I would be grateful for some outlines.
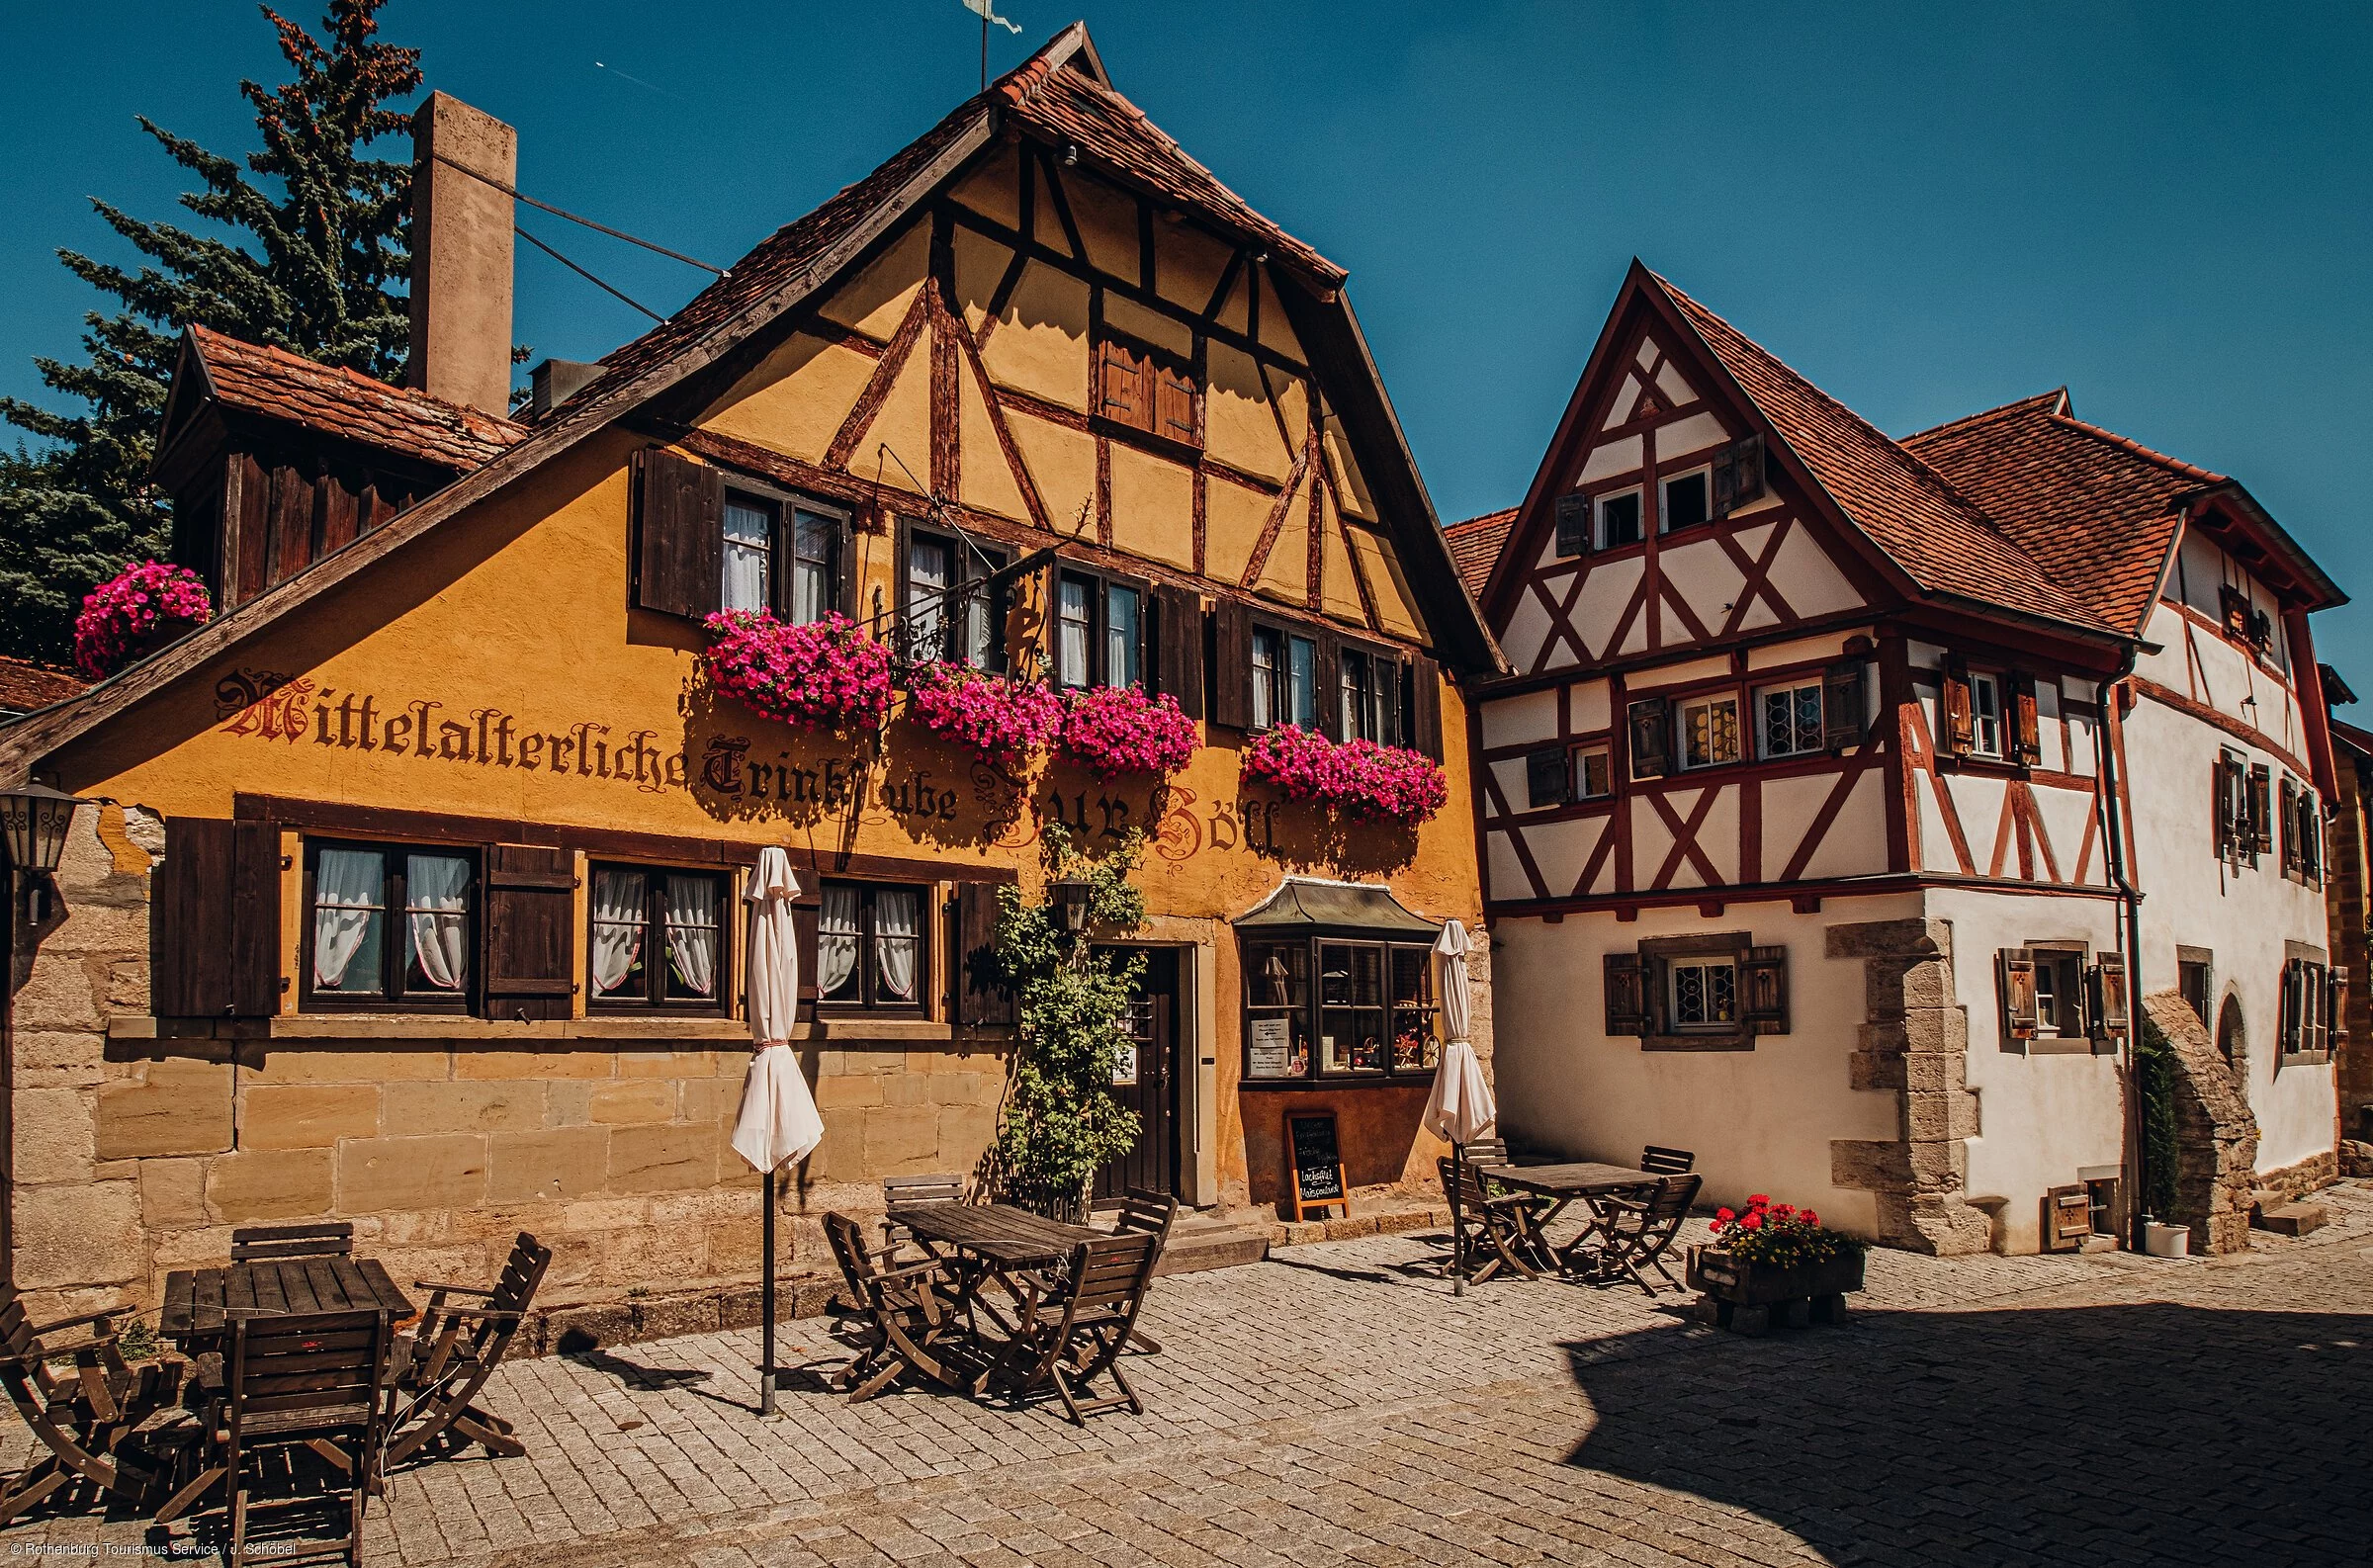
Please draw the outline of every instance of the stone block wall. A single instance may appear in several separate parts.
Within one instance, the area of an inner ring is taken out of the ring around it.
[[[748,1048],[724,1024],[703,1025],[709,1038],[638,1038],[611,1018],[509,1025],[464,1020],[285,1017],[171,1038],[178,1025],[149,1019],[145,822],[112,807],[82,812],[60,880],[63,915],[40,933],[13,1000],[13,1275],[41,1316],[125,1302],[153,1306],[167,1270],[223,1261],[232,1227],[328,1218],[352,1220],[359,1245],[402,1278],[490,1278],[521,1229],[555,1249],[547,1293],[594,1300],[755,1276],[760,1240],[760,1180],[729,1145]],[[971,1170],[992,1137],[1005,1081],[1007,1038],[906,1023],[908,1038],[809,1040],[801,1049],[827,1129],[823,1144],[783,1184],[785,1267],[830,1269],[819,1217],[827,1208],[877,1209],[882,1176]]]
[[[2175,1097],[2177,1159],[2176,1213],[2159,1218],[2189,1225],[2193,1253],[2207,1255],[2250,1250],[2249,1221],[2258,1129],[2240,1077],[2211,1041],[2207,1027],[2175,989],[2153,993],[2144,999],[2145,1011],[2168,1041],[2176,1059]]]
[[[1833,1183],[1872,1191],[1877,1199],[1878,1239],[1886,1245],[1946,1257],[1987,1251],[1991,1241],[1991,1219],[1967,1201],[1967,1139],[1977,1132],[1977,1099],[1967,1089],[1968,1017],[1956,999],[1951,922],[1934,917],[1834,924],[1826,927],[1825,956],[1863,963],[1867,1011],[1847,1070],[1853,1089],[1895,1095],[1899,1112],[1898,1137],[1887,1140],[1833,1140],[1830,1146]]]

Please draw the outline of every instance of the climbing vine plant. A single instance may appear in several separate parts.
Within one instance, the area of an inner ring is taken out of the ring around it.
[[[1081,1211],[1097,1172],[1135,1146],[1141,1118],[1110,1093],[1116,1057],[1129,1043],[1129,1008],[1145,963],[1143,956],[1097,949],[1065,932],[1050,900],[1026,904],[1015,887],[1001,889],[999,922],[991,953],[996,976],[1015,998],[1020,1039],[999,1126],[996,1160],[1003,1187],[1012,1199],[1063,1218]],[[1083,877],[1091,883],[1090,926],[1099,938],[1127,936],[1144,921],[1144,897],[1128,880],[1143,859],[1144,835],[1135,831],[1100,856],[1080,849],[1060,824],[1049,823],[1044,840],[1048,878]]]

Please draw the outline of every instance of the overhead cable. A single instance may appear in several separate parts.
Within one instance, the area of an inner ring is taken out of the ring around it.
[[[513,224],[514,231],[518,236],[613,297],[657,322],[663,322],[666,318],[639,303],[523,228]]]
[[[501,192],[511,198],[566,219],[720,277],[728,275],[728,269],[720,268],[621,230],[526,196],[510,185],[464,165],[441,153],[431,153],[434,160]]]

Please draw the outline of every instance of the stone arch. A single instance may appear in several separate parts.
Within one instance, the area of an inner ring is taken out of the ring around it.
[[[2189,1225],[2195,1254],[2218,1254],[2248,1250],[2258,1130],[2246,1096],[2242,1072],[2227,1064],[2220,1049],[2227,1018],[2241,1019],[2238,1000],[2229,994],[2218,1011],[2220,1043],[2212,1043],[2206,1026],[2176,989],[2153,993],[2144,1002],[2146,1012],[2168,1042],[2175,1059],[2174,1090],[2177,1156],[2175,1213],[2160,1218]],[[2245,1036],[2237,1035],[2236,1045],[2243,1065],[2246,1061]]]
[[[2245,1017],[2238,992],[2229,988],[2225,994],[2217,1015],[2216,1047],[2220,1056],[2239,1082],[2245,1084],[2248,1076],[2248,1060]]]

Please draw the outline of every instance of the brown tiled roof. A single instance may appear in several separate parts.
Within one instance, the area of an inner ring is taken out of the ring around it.
[[[2119,631],[2139,636],[2179,522],[2178,499],[2226,479],[2073,418],[2065,389],[2018,401],[1906,437],[1901,444],[1982,507],[2003,533]]]
[[[188,328],[211,395],[226,407],[304,426],[309,430],[383,449],[460,472],[476,469],[525,436],[526,428],[508,419],[385,383],[350,370],[327,366],[279,349],[248,343],[202,326]]]
[[[1156,126],[1131,101],[1080,69],[1048,65],[1049,51],[1044,50],[991,89],[1011,105],[1016,122],[1050,140],[1076,142],[1086,155],[1126,178],[1267,245],[1275,259],[1314,277],[1326,287],[1340,287],[1347,275],[1342,269],[1260,215]]]
[[[1501,552],[1521,508],[1510,507],[1445,526],[1444,532],[1458,571],[1472,592],[1479,596]]]
[[[2108,626],[2086,602],[2067,591],[1945,478],[1667,281],[1649,274],[1840,509],[1920,587],[2094,630]]]
[[[0,655],[0,711],[29,712],[80,694],[90,683],[70,671]]]
[[[767,238],[668,319],[602,359],[607,374],[577,392],[572,400],[663,362],[713,328],[751,307],[819,257],[983,117],[998,110],[1040,137],[1078,144],[1088,159],[1268,246],[1278,260],[1298,266],[1328,287],[1341,286],[1346,274],[1254,211],[1100,79],[1083,25],[1076,23],[984,92],[968,100],[875,170]]]

